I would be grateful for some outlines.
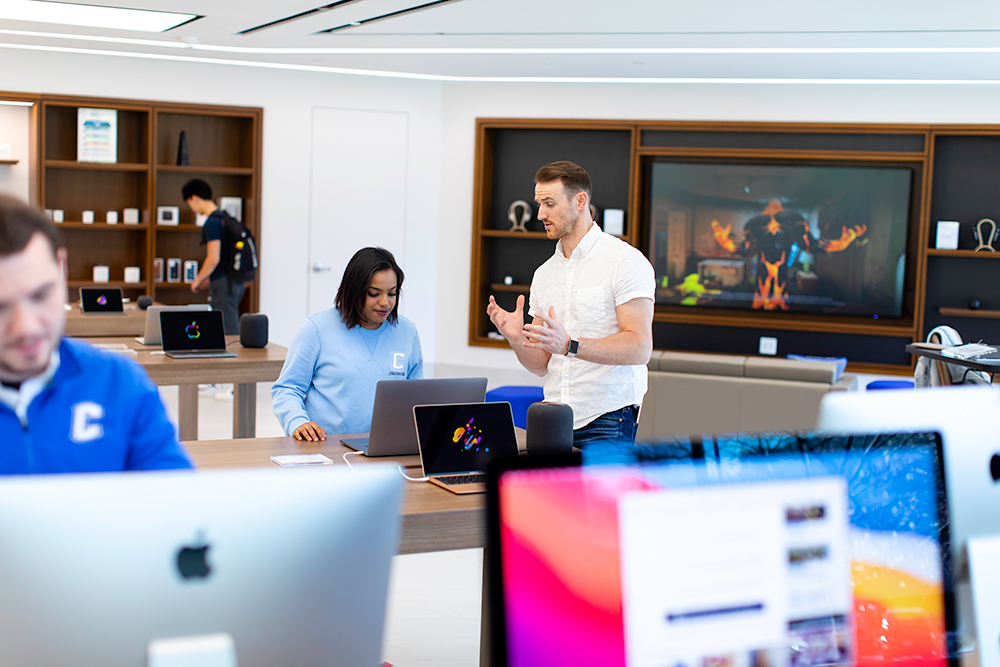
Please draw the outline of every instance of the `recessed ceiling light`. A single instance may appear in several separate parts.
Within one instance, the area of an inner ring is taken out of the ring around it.
[[[0,5],[0,19],[48,23],[149,32],[163,32],[201,17],[197,15],[146,10],[128,9],[37,0],[4,0]]]

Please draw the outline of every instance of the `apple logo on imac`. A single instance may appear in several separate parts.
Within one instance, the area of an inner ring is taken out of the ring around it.
[[[176,562],[178,571],[183,580],[206,579],[211,574],[212,570],[207,560],[207,553],[210,547],[199,535],[197,541],[202,546],[184,545],[177,551]]]

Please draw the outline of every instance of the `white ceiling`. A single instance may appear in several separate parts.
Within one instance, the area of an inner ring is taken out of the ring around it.
[[[799,80],[898,82],[910,80],[1000,84],[1000,4],[994,0],[757,0],[456,0],[357,26],[348,25],[423,4],[433,0],[351,0],[333,8],[245,34],[239,32],[334,2],[329,0],[93,0],[95,4],[199,14],[204,17],[168,32],[155,34],[0,20],[0,48],[62,50],[180,59],[198,59],[323,71],[354,71],[362,74],[469,80],[524,79],[724,81]],[[344,24],[348,27],[328,33],[319,32]]]

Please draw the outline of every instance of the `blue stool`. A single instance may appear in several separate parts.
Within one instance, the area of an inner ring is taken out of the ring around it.
[[[515,426],[526,429],[527,413],[528,408],[531,404],[544,400],[543,389],[537,386],[503,386],[487,392],[484,399],[488,402],[498,402],[505,401],[510,402]]]
[[[876,390],[899,389],[914,389],[914,382],[906,380],[876,380],[867,384],[865,388],[866,391]]]

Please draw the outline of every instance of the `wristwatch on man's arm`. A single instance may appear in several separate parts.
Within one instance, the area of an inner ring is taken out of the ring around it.
[[[579,347],[579,343],[577,340],[571,339],[568,345],[568,349],[566,355],[568,358],[572,358],[576,356],[578,352]]]

